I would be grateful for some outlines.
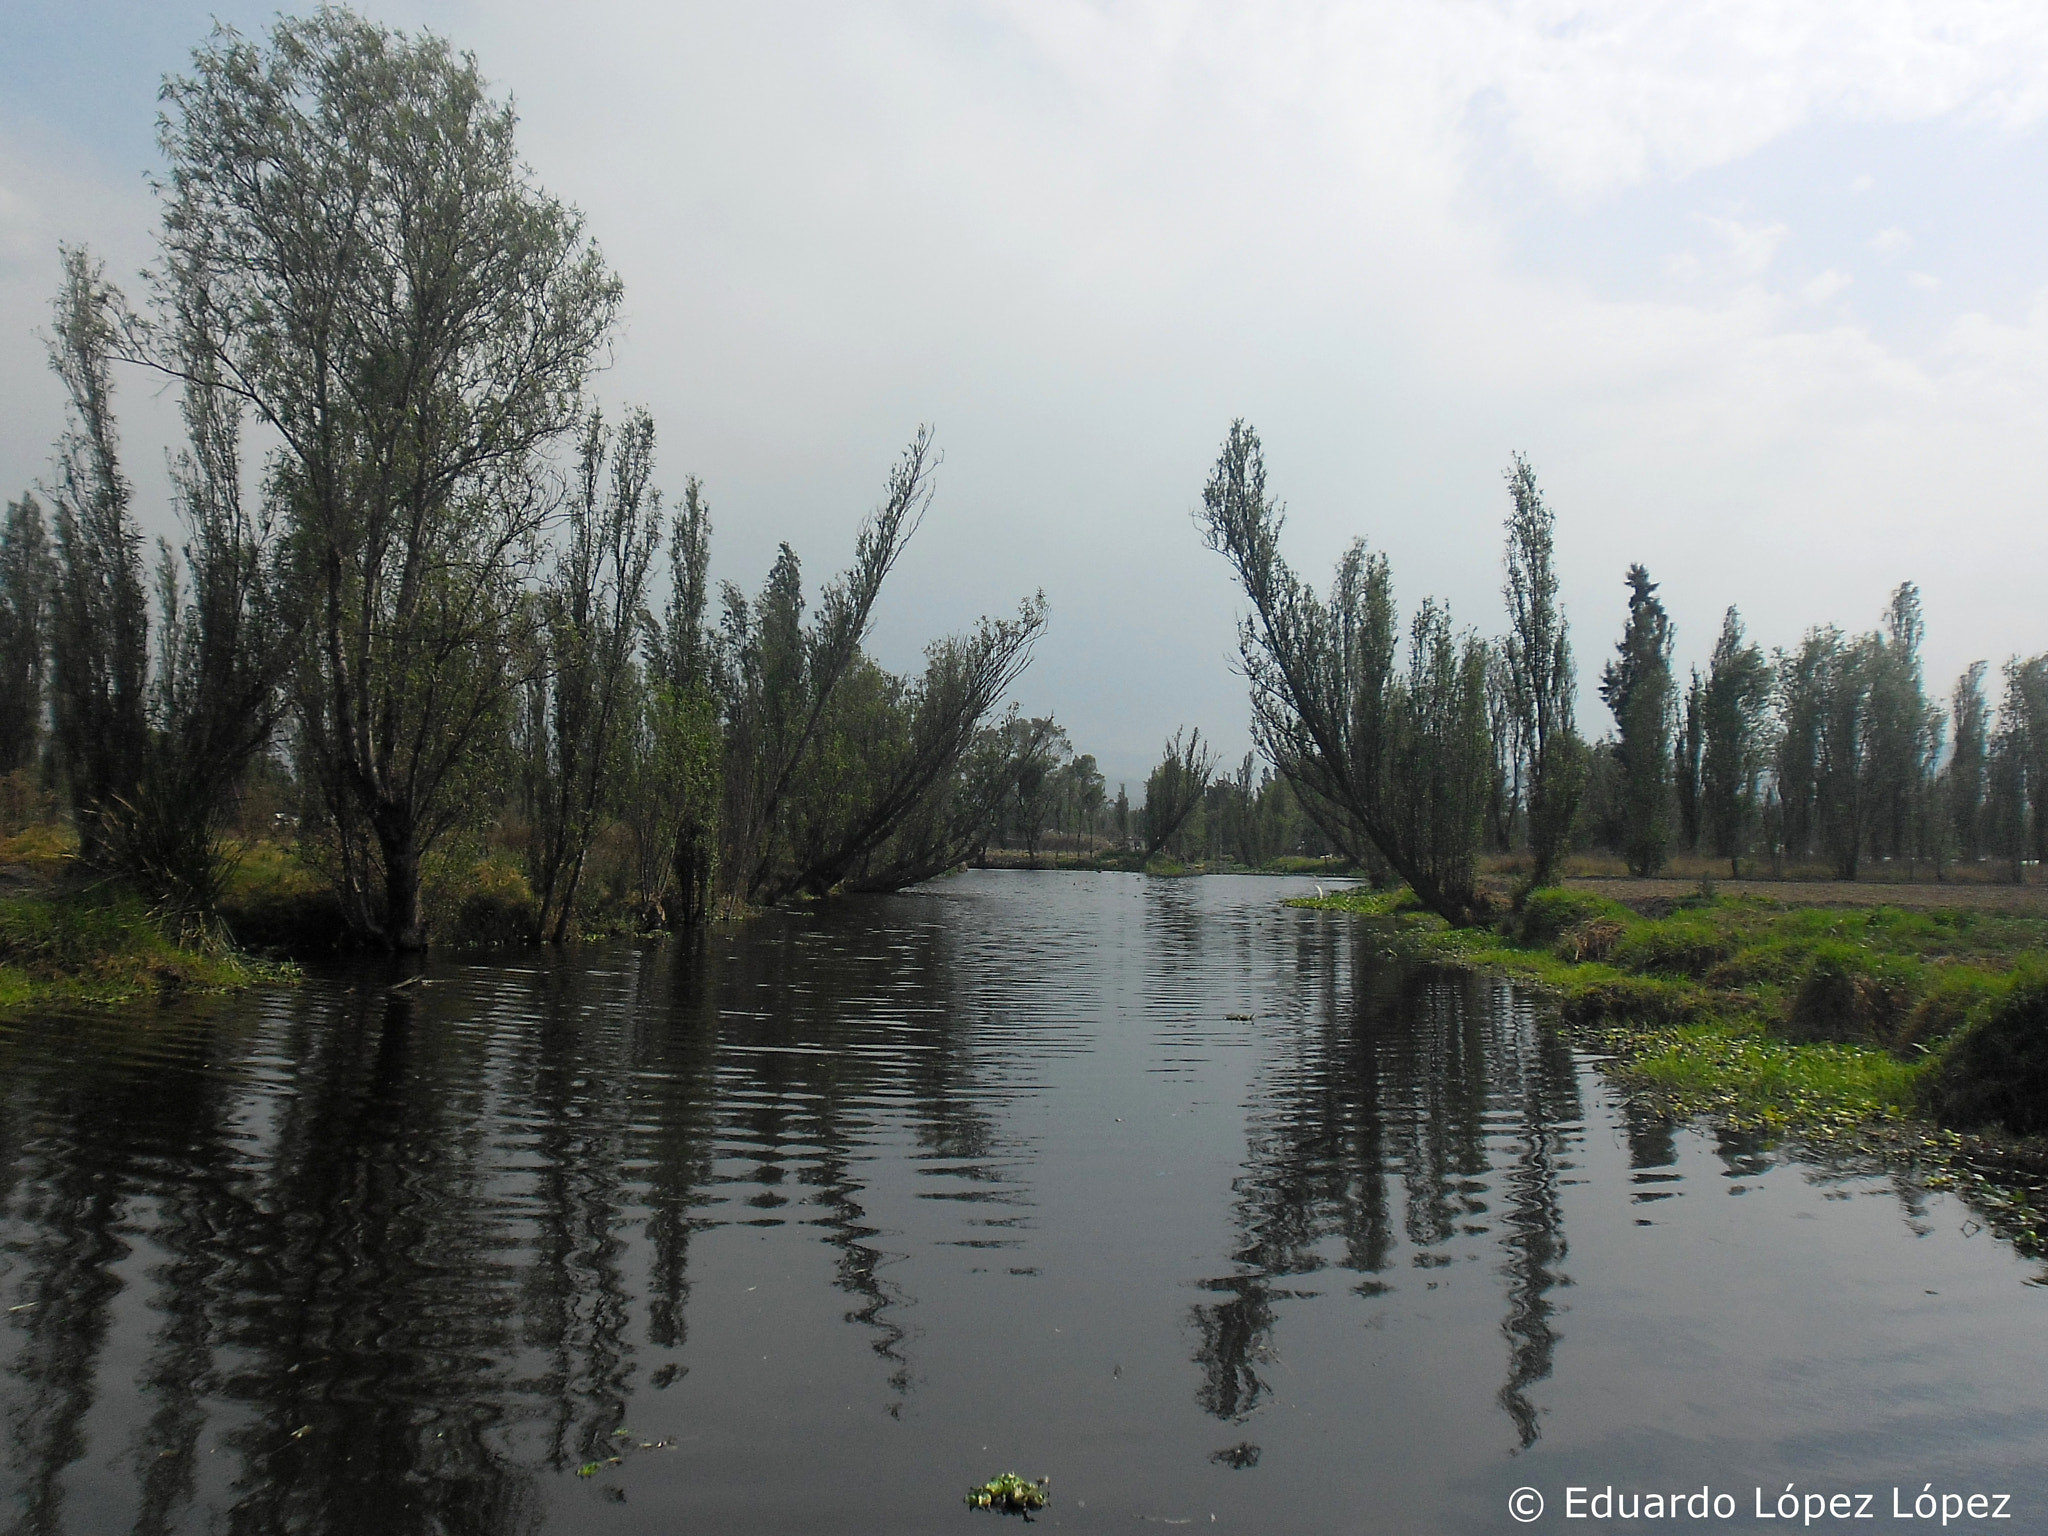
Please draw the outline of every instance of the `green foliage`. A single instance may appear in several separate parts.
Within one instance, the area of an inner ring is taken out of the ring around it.
[[[1296,907],[1343,912],[1364,916],[1383,917],[1405,914],[1421,914],[1426,910],[1411,890],[1405,886],[1382,889],[1356,886],[1317,897],[1289,898],[1285,904]]]
[[[1010,751],[1009,786],[998,805],[995,832],[1008,847],[1022,847],[1035,867],[1041,842],[1062,789],[1060,765],[1071,756],[1072,746],[1064,729],[1049,717],[1010,720],[1004,727]]]
[[[1676,914],[1660,921],[1635,923],[1607,955],[1610,962],[1621,969],[1648,974],[1679,976],[1700,981],[1735,954],[1740,942],[1736,935],[1706,914]]]
[[[1601,965],[1590,963],[1575,968],[1560,1000],[1560,1011],[1566,1022],[1576,1025],[1617,1022],[1659,1025],[1694,1021],[1708,1015],[1712,1006],[1695,987],[1680,981],[1653,975],[1623,973]]]
[[[1894,590],[1872,658],[1868,758],[1869,840],[1872,853],[1895,858],[1909,858],[1934,835],[1931,797],[1935,767],[1942,750],[1946,725],[1944,712],[1924,697],[1921,656],[1925,625],[1917,586],[1907,581]]]
[[[289,513],[295,584],[318,616],[295,687],[303,756],[324,797],[333,870],[352,929],[397,950],[426,942],[418,904],[423,859],[468,817],[515,687],[520,566],[548,507],[541,451],[576,422],[584,377],[611,324],[621,293],[573,211],[538,191],[515,149],[511,107],[491,101],[473,63],[436,38],[405,36],[333,7],[277,23],[265,48],[223,28],[195,54],[192,73],[165,82],[160,137],[168,163],[153,359],[174,373],[220,380],[253,408],[280,441],[269,481]]]
[[[88,869],[121,878],[144,893],[166,920],[204,932],[214,922],[230,869],[221,833],[239,782],[269,738],[278,714],[280,681],[293,662],[294,625],[278,572],[271,520],[243,508],[240,402],[224,385],[202,347],[188,344],[181,353],[187,445],[171,465],[174,497],[186,535],[180,556],[160,540],[155,676],[150,675],[138,536],[127,513],[130,489],[118,466],[110,366],[121,338],[135,323],[97,265],[79,251],[66,251],[53,360],[70,396],[71,425],[61,445],[51,648],[59,755]]]
[[[2025,858],[2041,860],[2048,851],[2048,655],[2029,659],[2011,658],[2004,665],[2005,688],[1988,772],[1990,841],[1995,851],[2009,859],[2015,884],[2023,878]]]
[[[38,500],[27,494],[7,506],[4,524],[0,524],[0,777],[33,767],[41,749],[52,586],[56,569]]]
[[[1010,620],[982,620],[975,630],[928,645],[923,675],[894,676],[861,654],[838,688],[794,776],[783,814],[787,865],[776,869],[754,899],[897,888],[931,876],[963,860],[985,834],[1000,804],[1017,793],[1026,763],[1046,770],[1037,779],[1033,822],[1041,825],[1058,750],[1038,754],[1046,735],[1027,729],[1033,748],[1006,751],[1010,732],[984,733],[982,725],[1020,673],[1044,621],[1043,599],[1032,599]]]
[[[1640,876],[1654,875],[1664,864],[1670,836],[1667,806],[1671,793],[1673,682],[1670,664],[1674,630],[1644,567],[1632,564],[1625,579],[1630,589],[1627,626],[1612,658],[1602,672],[1601,692],[1615,719],[1619,736],[1613,752],[1621,770],[1620,848],[1632,872]]]
[[[220,907],[222,919],[237,945],[249,950],[305,957],[339,949],[348,932],[334,884],[292,852],[271,841],[239,845]]]
[[[1758,812],[1757,783],[1764,764],[1770,683],[1770,666],[1759,646],[1746,642],[1739,614],[1732,605],[1726,612],[1699,698],[1699,746],[1698,765],[1701,825],[1714,852],[1730,861],[1731,873],[1737,874]]]
[[[1327,602],[1296,577],[1278,550],[1282,509],[1268,496],[1262,449],[1255,432],[1240,420],[1232,425],[1204,491],[1200,520],[1208,545],[1229,560],[1253,610],[1240,626],[1240,654],[1251,688],[1255,738],[1334,845],[1357,857],[1374,848],[1431,908],[1453,922],[1472,922],[1483,904],[1473,873],[1479,840],[1494,785],[1495,756],[1488,725],[1488,650],[1474,638],[1454,639],[1447,612],[1426,601],[1413,618],[1406,676],[1396,667],[1396,618],[1388,563],[1357,540],[1340,560]]]
[[[785,544],[756,602],[727,584],[714,669],[725,728],[720,876],[733,898],[756,905],[847,889],[880,889],[928,877],[973,848],[1010,787],[984,751],[969,761],[985,723],[1023,668],[1046,619],[1042,594],[1022,603],[1015,619],[985,619],[971,632],[932,643],[921,677],[897,678],[875,665],[861,650],[884,579],[929,506],[936,455],[929,432],[921,430],[890,475],[885,499],[861,526],[851,567],[827,586],[808,625],[797,555]]]
[[[428,885],[430,922],[439,914],[449,914],[433,924],[436,937],[459,947],[508,948],[528,942],[540,926],[540,906],[523,872],[504,861],[487,860],[466,868],[457,882]]]
[[[1584,750],[1575,729],[1576,676],[1569,639],[1569,627],[1557,599],[1558,581],[1554,564],[1554,515],[1542,499],[1530,463],[1517,453],[1507,474],[1513,507],[1507,525],[1505,597],[1511,626],[1500,647],[1507,719],[1511,723],[1516,780],[1525,779],[1531,861],[1530,888],[1549,884],[1569,843],[1585,787]]]
[[[1958,677],[1951,694],[1952,751],[1941,781],[1957,855],[1973,862],[1982,851],[1985,828],[1986,775],[1990,741],[1990,711],[1982,688],[1988,664],[1977,660]]]
[[[965,1501],[971,1508],[992,1509],[1005,1514],[1014,1513],[1027,1514],[1044,1508],[1049,1501],[1049,1477],[1030,1483],[1013,1472],[1006,1472],[968,1491]]]
[[[13,1011],[25,1006],[67,1000],[108,1004],[164,991],[230,991],[275,974],[226,950],[179,945],[164,935],[139,898],[73,896],[58,900],[0,900],[0,1007]]]
[[[1712,1113],[1734,1125],[1760,1128],[1849,1129],[1869,1121],[1897,1116],[1912,1107],[1917,1081],[1915,1069],[1881,1050],[1838,1044],[1793,1045],[1772,1038],[1754,1023],[1693,1024],[1635,1039],[1618,1073],[1626,1083],[1649,1091],[1668,1113],[1686,1115]]]
[[[1166,744],[1162,758],[1148,777],[1141,816],[1145,830],[1143,850],[1148,859],[1170,844],[1201,803],[1215,769],[1213,753],[1202,743],[1199,729],[1192,732],[1180,731]]]
[[[1482,905],[1476,889],[1476,865],[1490,785],[1491,753],[1485,702],[1487,647],[1475,636],[1454,637],[1448,611],[1425,599],[1412,619],[1406,679],[1394,689],[1382,804],[1399,836],[1406,876],[1421,891],[1458,892],[1461,918]]]
[[[2013,971],[2001,995],[1976,1004],[1966,1024],[1939,1055],[1926,1084],[1925,1102],[1943,1123],[1965,1128],[1996,1124],[2027,1136],[2048,1133],[2048,962],[2035,957]]]
[[[1531,892],[1505,937],[1445,928],[1416,915],[1412,894],[1350,891],[1296,903],[1395,921],[1395,951],[1431,963],[1495,967],[1552,996],[1562,1019],[1624,1058],[1623,1075],[1679,1113],[1712,1112],[1749,1124],[1831,1129],[1904,1112],[1916,1101],[1960,1127],[1996,1122],[2031,1135],[2048,1127],[2048,919],[2032,914],[1968,911],[1789,909],[1759,898],[1703,899],[1660,918],[1643,917],[1589,892],[1555,889]]]
[[[1522,944],[1533,948],[1550,947],[1572,930],[1594,922],[1607,922],[1625,928],[1636,921],[1636,915],[1624,906],[1592,893],[1560,887],[1550,887],[1532,891],[1526,896],[1516,915],[1515,937]]]
[[[1778,800],[1775,839],[1785,852],[1822,852],[1842,879],[1855,879],[1867,854],[1909,858],[1939,855],[1945,836],[1935,797],[1934,767],[1946,732],[1942,712],[1925,701],[1919,652],[1924,631],[1917,589],[1907,582],[1894,591],[1882,631],[1849,638],[1833,626],[1810,630],[1796,652],[1777,652],[1774,668],[1779,735],[1774,777]]]
[[[1894,1050],[1906,1053],[1922,1051],[1956,1035],[1982,1006],[2003,996],[2012,982],[2012,973],[1993,973],[1972,965],[1937,961],[1928,966],[1919,998],[1891,1041]],[[2039,963],[2038,959],[2022,958],[2020,965],[2022,972]]]
[[[1914,999],[1918,967],[1900,957],[1875,952],[1864,945],[1831,940],[1815,947],[1793,999],[1784,1029],[1789,1039],[1886,1044],[1893,1040]]]
[[[647,578],[660,533],[661,497],[651,482],[655,424],[644,411],[631,414],[620,428],[608,430],[593,410],[583,429],[578,476],[567,505],[564,541],[535,603],[532,664],[525,668],[525,705],[519,713],[523,788],[530,832],[526,853],[538,934],[560,944],[571,930],[586,859],[602,818],[611,813],[631,735],[635,653],[641,632]]]
[[[67,389],[69,419],[58,449],[58,480],[53,489],[56,568],[50,628],[52,714],[57,748],[81,841],[80,858],[90,869],[109,871],[106,820],[135,798],[147,744],[147,619],[139,535],[129,509],[133,491],[120,465],[111,365],[124,307],[119,293],[106,283],[103,266],[79,249],[63,250],[64,279],[55,307],[50,361]]]
[[[635,714],[637,734],[629,746],[630,765],[623,791],[635,845],[638,883],[647,920],[662,926],[687,927],[703,921],[709,911],[714,878],[724,745],[716,703],[702,684],[678,684],[656,677],[648,682]]]

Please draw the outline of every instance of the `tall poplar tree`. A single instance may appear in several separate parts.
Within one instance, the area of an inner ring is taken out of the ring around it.
[[[33,766],[42,742],[51,592],[55,566],[40,505],[35,496],[28,494],[7,506],[4,524],[0,524],[0,776]]]
[[[1567,622],[1559,602],[1554,556],[1554,515],[1543,499],[1527,459],[1516,453],[1507,474],[1512,506],[1507,523],[1504,594],[1511,626],[1500,647],[1508,708],[1524,770],[1531,855],[1530,889],[1551,883],[1571,835],[1586,782],[1585,753],[1575,729],[1576,678]]]
[[[1983,689],[1988,664],[1977,660],[1957,679],[1951,694],[1952,752],[1944,775],[1946,805],[1958,857],[1974,862],[1982,853],[1985,794],[1990,729],[1989,708]]]
[[[121,466],[113,399],[112,361],[121,326],[121,296],[106,282],[103,266],[80,249],[66,249],[50,347],[52,365],[64,383],[69,405],[68,425],[59,445],[56,482],[49,488],[54,508],[56,566],[51,622],[52,710],[59,759],[79,833],[81,862],[88,868],[109,869],[110,819],[138,793],[147,745],[148,621],[141,539],[130,510],[132,488]]]
[[[1740,877],[1740,862],[1758,813],[1757,788],[1766,757],[1766,730],[1771,687],[1771,669],[1759,646],[1746,641],[1739,613],[1732,605],[1727,611],[1698,695],[1700,820],[1715,855],[1730,860],[1731,875]]]
[[[1627,622],[1615,653],[1602,672],[1601,693],[1616,721],[1618,736],[1616,752],[1623,778],[1621,793],[1622,852],[1630,870],[1638,876],[1655,875],[1665,861],[1669,841],[1674,687],[1670,664],[1675,630],[1643,565],[1630,565],[1625,580],[1630,590]]]

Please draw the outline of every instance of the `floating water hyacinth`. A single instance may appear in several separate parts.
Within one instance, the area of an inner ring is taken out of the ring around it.
[[[1002,1513],[1022,1513],[1028,1518],[1032,1511],[1044,1508],[1049,1500],[1049,1476],[1030,1483],[1013,1472],[1006,1472],[984,1484],[969,1490],[965,1501],[971,1508],[994,1509]]]

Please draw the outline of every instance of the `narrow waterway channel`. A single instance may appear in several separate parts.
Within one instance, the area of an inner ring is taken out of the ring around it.
[[[2006,1519],[1951,1519],[1947,1529],[2042,1530],[2048,1505],[2048,1286],[1959,1202],[1900,1175],[1822,1166],[1743,1138],[1642,1120],[1503,983],[1396,969],[1357,920],[1282,908],[1284,880],[971,873],[908,894],[765,918],[697,941],[433,964],[423,985],[368,967],[238,999],[0,1025],[0,1519],[25,1532],[975,1532],[999,1519],[963,1506],[965,1488],[1005,1469],[1054,1480],[1041,1524],[1115,1531],[1159,1523],[1255,1532],[1506,1531],[1518,1488],[1545,1500],[1532,1530],[1782,1530],[1781,1496],[1873,1496],[1824,1527],[1914,1533],[1917,1496],[2007,1495]],[[1646,1497],[1705,1493],[1701,1510],[1645,1519]],[[1569,1514],[1611,1486],[1636,1521]]]

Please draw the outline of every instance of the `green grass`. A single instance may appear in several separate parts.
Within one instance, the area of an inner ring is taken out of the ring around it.
[[[66,1002],[107,1004],[182,992],[227,992],[288,974],[219,945],[179,944],[164,934],[141,903],[131,898],[70,895],[53,898],[27,897],[0,901],[0,1015],[15,1016],[42,1005]]]
[[[1288,904],[1358,914],[1384,924],[1393,955],[1422,963],[1500,971],[1555,1000],[1561,1022],[1633,1099],[1673,1118],[1705,1117],[1882,1160],[1913,1159],[1928,1187],[1953,1188],[2025,1253],[2048,1253],[2048,1205],[2037,1197],[2048,1162],[2048,917],[2006,912],[1792,909],[1763,898],[1700,895],[1659,916],[1645,915],[1590,893],[1563,889],[1535,892],[1501,927],[1454,929],[1419,909],[1409,893],[1358,890]]]
[[[1737,1127],[1839,1132],[1857,1130],[1872,1121],[1906,1118],[1916,1106],[1921,1068],[1875,1048],[1839,1044],[1795,1044],[1772,1037],[1759,1022],[1714,1022],[1668,1026],[1610,1042],[1617,1053],[1615,1076],[1674,1116],[1713,1115]]]
[[[1813,1129],[1922,1112],[1967,1130],[1985,1124],[1994,1104],[2002,1128],[2030,1134],[2038,1129],[2012,1102],[2048,1101],[2048,1080],[1999,1095],[1970,1091],[1972,1078],[2001,1073],[2001,1088],[2048,1057],[2048,1012],[2038,1001],[2048,994],[2048,917],[2003,912],[1788,908],[1764,898],[1701,895],[1660,916],[1647,916],[1593,894],[1561,888],[1536,892],[1499,928],[1453,929],[1417,908],[1409,893],[1354,890],[1289,904],[1386,919],[1396,932],[1395,951],[1424,962],[1499,970],[1555,999],[1561,1019],[1613,1052],[1615,1074],[1681,1113],[1712,1112],[1743,1124]]]

